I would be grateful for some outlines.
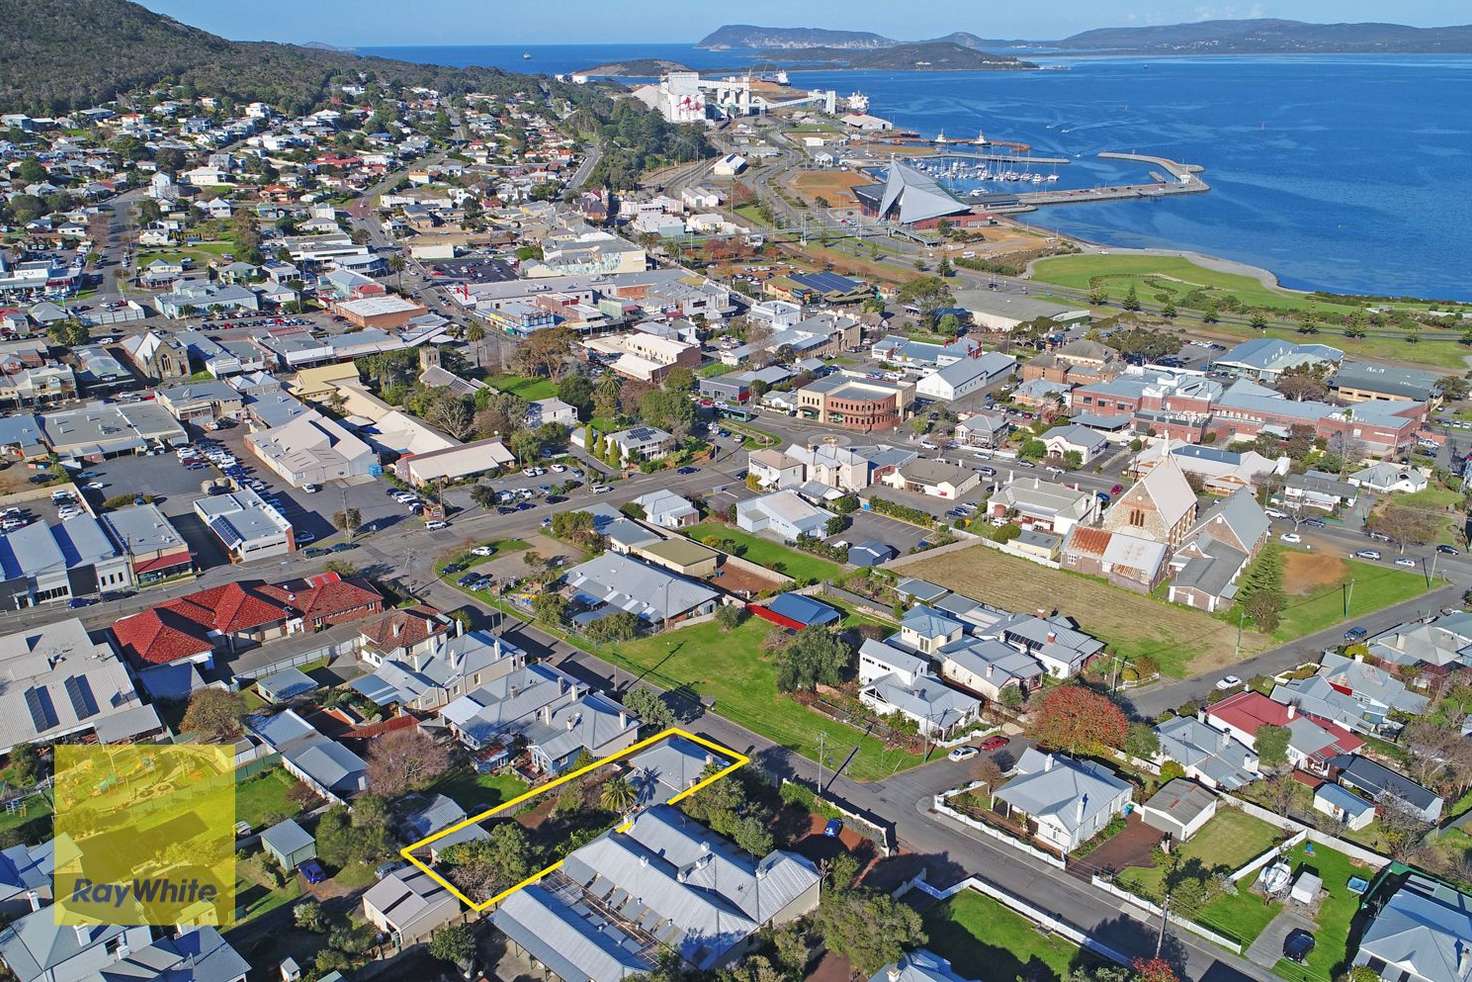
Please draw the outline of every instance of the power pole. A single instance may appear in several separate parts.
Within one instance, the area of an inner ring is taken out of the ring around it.
[[[1352,578],[1346,585],[1345,591],[1344,617],[1347,618],[1350,616],[1350,610],[1352,603],[1352,594],[1356,579]]]
[[[820,798],[823,792],[823,781],[822,777],[826,731],[819,730],[819,750],[817,758],[818,771],[817,776],[817,793]]]

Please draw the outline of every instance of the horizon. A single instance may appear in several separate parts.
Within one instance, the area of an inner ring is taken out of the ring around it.
[[[144,8],[232,40],[326,44],[346,48],[383,47],[458,47],[542,45],[591,46],[657,44],[692,45],[730,21],[682,4],[608,4],[587,0],[568,0],[556,16],[521,7],[498,10],[494,23],[473,0],[422,0],[411,23],[402,19],[403,7],[388,0],[363,0],[354,4],[350,27],[341,15],[345,4],[259,0],[248,8],[224,6],[202,10],[195,0],[138,0]],[[1418,28],[1441,28],[1467,25],[1467,12],[1446,0],[1405,0],[1393,19],[1387,19],[1378,0],[1286,0],[1209,7],[1193,0],[1160,0],[1147,12],[1117,0],[1095,3],[1067,0],[1043,10],[986,11],[985,21],[962,0],[944,0],[901,11],[875,0],[820,0],[795,17],[789,4],[769,0],[751,0],[738,22],[768,28],[812,28],[869,32],[903,42],[922,41],[961,31],[992,39],[1056,40],[1089,30],[1198,23],[1211,20],[1286,19],[1316,24],[1389,23]],[[468,40],[466,23],[486,23],[482,36]],[[569,24],[587,30],[569,38]]]

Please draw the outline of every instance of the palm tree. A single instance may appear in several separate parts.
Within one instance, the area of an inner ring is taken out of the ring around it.
[[[637,795],[634,788],[626,778],[619,776],[605,782],[600,792],[600,803],[604,808],[624,815],[637,802]]]

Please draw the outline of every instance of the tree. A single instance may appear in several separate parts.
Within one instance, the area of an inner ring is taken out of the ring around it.
[[[884,894],[865,888],[827,892],[823,897],[815,919],[815,928],[829,949],[847,957],[855,968],[865,975],[871,975],[884,965],[894,962],[907,950],[925,944],[926,938],[919,913],[912,907]]]
[[[293,910],[293,919],[296,926],[314,933],[322,933],[326,931],[329,925],[329,920],[320,904],[314,900],[306,900],[296,906]]]
[[[1445,400],[1456,401],[1466,399],[1472,386],[1465,377],[1454,375],[1448,375],[1438,379],[1433,387]]]
[[[468,965],[474,957],[477,947],[476,940],[469,925],[461,923],[451,923],[434,930],[430,938],[428,949],[431,955],[440,960],[459,966]]]
[[[1282,552],[1276,543],[1270,541],[1259,553],[1244,573],[1238,587],[1237,600],[1245,616],[1249,618],[1264,632],[1270,632],[1276,628],[1282,610],[1286,603],[1283,582],[1284,573]]]
[[[1159,750],[1159,738],[1153,727],[1145,723],[1130,723],[1128,728],[1123,748],[1129,755],[1145,760],[1150,760]]]
[[[15,786],[23,788],[32,786],[40,777],[40,760],[37,748],[32,743],[20,743],[11,750],[8,760],[11,780]]]
[[[517,822],[499,822],[490,828],[487,837],[456,844],[444,851],[445,859],[450,868],[450,879],[477,900],[485,900],[522,881],[538,868],[534,863],[536,858],[526,832]]]
[[[946,313],[939,318],[936,327],[937,333],[949,338],[954,338],[959,334],[960,326],[960,322],[956,315],[952,313]]]
[[[747,614],[746,609],[742,605],[733,604],[729,605],[723,605],[716,610],[715,617],[717,622],[725,631],[730,631],[740,626],[746,620]]]
[[[1322,400],[1328,395],[1328,387],[1322,380],[1310,372],[1284,372],[1276,384],[1277,391],[1288,399],[1298,401],[1315,401]]]
[[[1121,306],[1126,310],[1131,311],[1139,311],[1142,305],[1138,297],[1135,283],[1131,282]]]
[[[1278,767],[1287,763],[1287,752],[1292,734],[1288,727],[1270,724],[1259,727],[1254,740],[1254,744],[1261,764],[1268,767]]]
[[[678,721],[673,711],[661,696],[648,688],[638,687],[629,690],[623,695],[622,702],[625,708],[642,722],[657,730],[662,730],[674,725]]]
[[[336,512],[333,517],[333,525],[351,538],[361,525],[361,513],[357,507],[349,507],[344,510]]]
[[[993,756],[989,754],[982,754],[977,759],[972,769],[972,778],[986,785],[989,790],[994,791],[1005,781],[1005,775],[1002,769]]]
[[[841,637],[815,625],[803,629],[780,651],[777,684],[780,691],[787,692],[815,689],[818,684],[836,685],[841,682],[853,659],[853,651]]]
[[[666,377],[663,386],[666,391],[672,393],[688,394],[695,388],[696,382],[694,373],[687,367],[681,365],[672,368]]]
[[[471,491],[471,499],[473,503],[483,508],[489,509],[495,505],[497,492],[493,486],[489,485],[477,484]]]
[[[611,419],[616,417],[619,411],[621,388],[622,384],[618,376],[611,372],[607,372],[598,379],[593,391],[594,413],[598,418]]]
[[[370,743],[368,754],[368,779],[370,788],[379,794],[392,798],[413,790],[421,790],[434,782],[449,766],[448,753],[444,747],[418,727],[390,731],[378,737]]]
[[[1076,684],[1067,684],[1048,689],[1042,693],[1030,715],[1032,736],[1045,747],[1073,751],[1103,747],[1120,748],[1128,733],[1128,721],[1119,707],[1106,696]]]
[[[585,630],[589,638],[598,643],[603,644],[634,639],[638,634],[638,619],[632,614],[626,611],[620,611],[596,620],[588,624]]]
[[[625,777],[619,776],[605,781],[600,790],[599,801],[603,808],[624,816],[631,809],[637,801],[637,795],[633,787]]]
[[[594,387],[592,381],[583,373],[570,373],[561,380],[558,387],[558,398],[574,407],[581,418],[587,418],[592,409]]]
[[[546,592],[537,595],[533,600],[533,608],[536,619],[545,624],[557,626],[562,623],[566,613],[567,603],[566,599],[556,592]]]
[[[191,696],[181,724],[181,730],[185,732],[196,732],[205,736],[212,742],[226,742],[242,733],[241,720],[245,712],[244,704],[239,695],[217,688],[207,687],[195,691]]]
[[[1424,545],[1434,540],[1439,531],[1440,517],[1436,512],[1400,505],[1390,505],[1372,515],[1367,524],[1370,529],[1388,536],[1403,550],[1406,545]]]
[[[939,308],[954,305],[954,296],[949,285],[942,278],[935,276],[925,276],[911,280],[897,291],[896,298],[900,304],[915,307],[924,323],[929,324],[934,321],[934,314]]]
[[[1162,958],[1142,958],[1136,958],[1133,964],[1134,970],[1140,982],[1178,982],[1178,977],[1169,962]]]
[[[1047,454],[1047,445],[1039,438],[1028,438],[1023,443],[1018,452],[1019,457],[1024,460],[1035,461],[1043,459]]]

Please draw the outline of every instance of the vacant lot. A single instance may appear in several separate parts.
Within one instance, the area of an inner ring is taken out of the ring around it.
[[[919,758],[903,750],[886,748],[881,741],[812,710],[776,690],[776,662],[762,651],[762,641],[777,628],[753,617],[731,632],[712,621],[599,649],[598,654],[666,689],[690,687],[719,714],[801,755],[817,761],[821,734],[825,765],[832,767],[845,760],[852,749],[857,751],[845,773],[859,780],[874,780],[919,763]]]
[[[1094,578],[1045,568],[980,545],[968,549],[904,565],[902,574],[928,580],[975,599],[1012,611],[1056,610],[1075,619],[1084,630],[1106,642],[1112,651],[1125,657],[1150,656],[1168,676],[1183,677],[1232,664],[1237,628],[1201,612],[1121,589]],[[1241,658],[1265,650],[1271,642],[1265,635],[1249,630],[1242,633]]]
[[[837,564],[821,558],[745,532],[720,522],[707,522],[693,526],[686,530],[691,538],[703,542],[706,536],[714,536],[718,539],[731,539],[736,545],[736,553],[742,558],[797,579],[826,580],[839,574],[841,570]]]
[[[951,961],[953,967],[967,978],[976,978],[984,982],[1015,982],[1018,978],[1043,982],[1067,978],[1072,968],[1090,958],[1064,938],[1044,934],[1025,918],[988,896],[968,889],[924,912],[924,929],[929,940],[926,947]]]
[[[298,781],[282,767],[278,766],[269,769],[238,784],[236,792],[236,810],[237,820],[249,823],[253,829],[260,830],[288,818],[298,815],[302,810],[301,806],[289,798],[288,794]]]
[[[801,172],[793,181],[793,188],[810,202],[821,196],[833,207],[851,207],[856,204],[852,194],[852,187],[874,183],[874,178],[857,172],[834,170]]]
[[[527,401],[539,400],[552,397],[557,394],[558,384],[550,379],[519,376],[515,375],[497,375],[486,378],[486,383],[499,391],[511,393]]]
[[[1285,589],[1290,594],[1279,625],[1273,636],[1276,640],[1285,642],[1326,629],[1347,619],[1353,619],[1419,596],[1427,591],[1426,578],[1419,572],[1393,568],[1373,563],[1298,552],[1285,552]]]

